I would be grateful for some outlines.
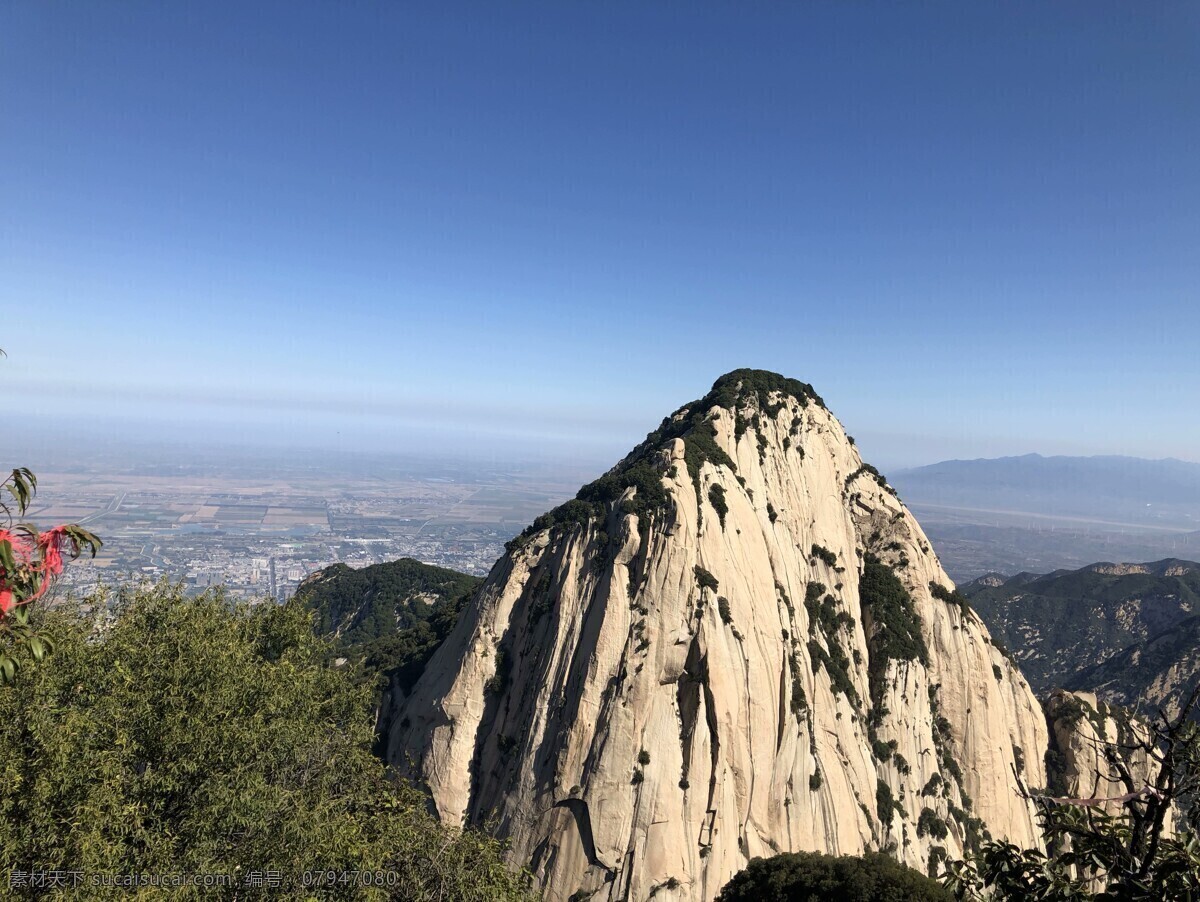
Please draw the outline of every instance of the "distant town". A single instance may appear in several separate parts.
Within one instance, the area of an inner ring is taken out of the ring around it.
[[[233,598],[286,600],[307,576],[338,561],[356,568],[405,556],[468,573],[485,574],[503,551],[503,544],[539,514],[573,495],[580,483],[597,474],[533,466],[469,464],[458,467],[409,461],[369,459],[331,466],[207,461],[201,464],[116,466],[103,460],[83,467],[40,470],[37,503],[29,518],[43,527],[64,521],[84,524],[105,542],[95,561],[79,561],[66,569],[58,591],[68,596],[86,596],[101,586],[163,579],[183,583],[190,593],[221,585]]]
[[[66,569],[57,591],[60,596],[86,596],[99,587],[165,579],[183,583],[190,593],[221,585],[233,598],[286,600],[307,576],[338,561],[355,567],[406,557],[476,575],[486,574],[510,539],[541,514],[570,497],[605,469],[603,463],[431,459],[397,455],[152,443],[115,439],[108,442],[62,440],[52,445],[5,448],[4,460],[29,466],[38,474],[38,491],[28,519],[43,529],[58,523],[82,523],[105,542],[96,561],[79,561]],[[1065,496],[1034,492],[1030,497],[1009,498],[985,473],[967,484],[983,486],[972,496],[953,495],[944,480],[931,488],[921,483],[919,471],[898,471],[894,483],[918,517],[949,575],[960,583],[988,573],[1044,572],[1102,561],[1146,561],[1200,556],[1200,534],[1193,525],[1196,464],[1126,460],[1135,470],[1129,478],[1101,480],[1102,487]],[[971,463],[977,468],[1045,465],[1029,457]],[[1139,513],[1126,496],[1130,485],[1154,503]],[[1112,465],[1110,458],[1070,459],[1076,469]],[[1171,482],[1158,472],[1169,463]]]

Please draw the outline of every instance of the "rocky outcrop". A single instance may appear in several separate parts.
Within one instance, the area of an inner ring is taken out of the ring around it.
[[[947,578],[919,525],[808,385],[758,371],[738,371],[720,379],[707,397],[678,410],[612,471],[513,541],[407,698],[398,700],[386,750],[391,764],[424,782],[439,815],[449,823],[491,823],[510,842],[512,861],[531,867],[551,900],[709,900],[751,857],[801,849],[848,853],[880,848],[923,870],[988,833],[1027,846],[1038,842],[1033,810],[1017,790],[1016,771],[1035,787],[1045,784],[1046,719],[1029,686]]]
[[[1105,704],[1094,693],[1057,690],[1046,699],[1044,705],[1050,730],[1050,747],[1046,758],[1048,791],[1053,795],[1075,799],[1116,799],[1131,791],[1124,782],[1114,757],[1115,752],[1128,774],[1135,780],[1135,790],[1147,785],[1156,767],[1148,752],[1138,747],[1149,742],[1149,733],[1144,723],[1133,718],[1126,709]],[[1122,808],[1120,801],[1107,801],[1097,806],[1111,814],[1117,814]]]

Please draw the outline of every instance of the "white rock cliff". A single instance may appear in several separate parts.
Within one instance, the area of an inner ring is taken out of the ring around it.
[[[852,854],[880,848],[923,871],[984,833],[1030,847],[1039,842],[1033,809],[1019,794],[1014,770],[1033,786],[1045,785],[1046,718],[1025,680],[957,595],[918,524],[808,385],[746,369],[721,378],[705,399],[682,408],[611,472],[513,542],[407,699],[396,700],[387,753],[393,765],[424,782],[441,817],[451,824],[492,824],[511,844],[511,859],[535,872],[548,900],[709,900],[753,857],[800,849]]]

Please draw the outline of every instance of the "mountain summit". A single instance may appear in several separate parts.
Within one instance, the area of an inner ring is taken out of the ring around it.
[[[880,848],[923,871],[989,833],[1027,846],[1038,844],[1033,811],[1017,792],[1014,771],[1043,786],[1047,723],[1028,684],[950,583],[921,529],[880,473],[860,459],[852,441],[810,385],[764,371],[739,370],[719,378],[705,398],[681,407],[608,473],[538,520],[510,544],[408,697],[398,698],[386,745],[390,762],[428,786],[436,810],[448,823],[494,823],[511,844],[512,859],[534,870],[548,898],[710,900],[751,857],[801,849],[848,853]]]

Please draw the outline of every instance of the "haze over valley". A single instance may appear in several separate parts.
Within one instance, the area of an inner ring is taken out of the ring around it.
[[[1049,572],[1062,568],[1075,569],[1097,561],[1149,561],[1173,557],[1200,558],[1200,463],[1172,459],[1156,460],[1109,456],[1076,457],[1030,454],[1017,457],[948,461],[887,474],[925,527],[952,577],[962,581],[988,573]]]
[[[340,455],[330,451],[291,452],[284,458],[280,449],[192,445],[185,453],[169,446],[118,445],[105,454],[70,460],[61,453],[38,468],[42,487],[29,514],[47,522],[78,522],[105,536],[105,545],[94,561],[82,562],[65,575],[62,587],[78,593],[128,579],[182,581],[190,592],[221,585],[235,597],[287,599],[306,576],[337,561],[358,567],[407,556],[473,574],[486,574],[508,540],[543,511],[561,502],[594,474],[579,467],[527,461],[506,463],[379,454]]]
[[[405,556],[479,576],[487,573],[507,542],[544,511],[573,496],[578,486],[600,475],[606,467],[597,452],[548,447],[534,460],[384,453],[191,443],[129,442],[111,434],[99,446],[82,440],[53,450],[0,449],[9,457],[32,461],[43,485],[32,514],[45,521],[84,523],[105,536],[105,545],[95,562],[82,563],[65,575],[63,587],[80,592],[125,578],[182,581],[190,592],[221,584],[236,597],[286,599],[306,576],[334,562],[359,567]],[[1120,458],[1029,457],[947,462],[886,474],[919,518],[950,576],[962,582],[989,573],[1049,572],[1104,561],[1148,561],[1171,557],[1200,559],[1200,464]]]

